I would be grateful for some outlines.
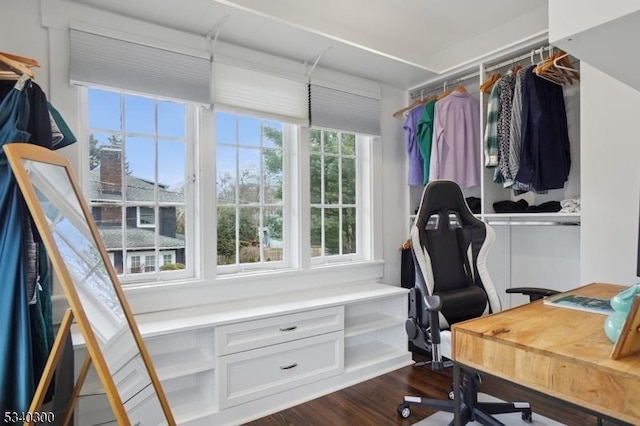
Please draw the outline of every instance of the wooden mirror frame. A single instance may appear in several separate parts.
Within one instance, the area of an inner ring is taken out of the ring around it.
[[[34,412],[39,409],[55,367],[60,355],[61,346],[59,341],[68,335],[72,315],[76,321],[86,343],[88,353],[74,390],[74,396],[77,396],[91,361],[106,393],[111,408],[119,425],[131,425],[130,421],[100,346],[69,271],[57,245],[33,185],[24,166],[23,161],[28,160],[62,167],[65,171],[82,210],[83,215],[108,274],[128,325],[148,374],[168,425],[176,425],[168,402],[121,285],[109,258],[95,223],[68,160],[60,154],[36,145],[23,143],[13,143],[2,146],[5,152],[22,193],[64,292],[70,308],[63,320],[51,353],[30,408]],[[72,400],[70,408],[75,404]]]

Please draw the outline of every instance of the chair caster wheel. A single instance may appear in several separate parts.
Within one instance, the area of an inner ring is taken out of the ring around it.
[[[401,403],[397,408],[397,411],[400,416],[405,419],[409,418],[411,414],[411,411],[409,405],[405,403]]]
[[[447,391],[447,395],[449,400],[453,401],[455,398],[455,393],[453,388],[449,388]]]
[[[532,423],[532,412],[530,411],[525,411],[527,412],[522,412],[521,416],[522,420],[528,422],[528,423]]]

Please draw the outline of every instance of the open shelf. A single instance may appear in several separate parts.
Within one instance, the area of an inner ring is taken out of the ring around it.
[[[175,390],[167,393],[166,395],[172,410],[175,419],[178,424],[182,423],[212,414],[218,411],[210,399],[206,397],[202,391],[197,387],[191,387],[185,389]]]
[[[193,348],[183,350],[153,355],[152,359],[160,380],[165,380],[209,370],[215,368],[215,360],[212,356],[208,356],[204,353]]]
[[[355,336],[379,329],[387,328],[395,326],[402,326],[405,321],[401,319],[378,313],[373,313],[369,314],[361,315],[345,318],[345,338],[347,338]]]
[[[386,359],[391,359],[398,356],[406,355],[407,351],[403,348],[394,347],[377,341],[374,341],[345,348],[345,371],[357,369],[372,364],[380,362]]]

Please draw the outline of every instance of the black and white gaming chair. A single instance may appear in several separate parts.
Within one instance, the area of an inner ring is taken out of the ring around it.
[[[415,346],[431,352],[432,358],[431,366],[435,371],[443,368],[443,357],[451,359],[451,325],[457,322],[481,316],[501,310],[501,304],[488,272],[486,263],[489,251],[495,240],[495,233],[489,225],[476,218],[470,210],[458,184],[447,180],[437,180],[429,183],[425,188],[415,222],[411,229],[411,244],[416,272],[415,287],[410,290],[409,316],[406,326],[408,336]],[[521,412],[524,420],[531,420],[531,409],[529,403],[478,403],[477,398],[477,378],[475,374],[464,374],[462,390],[462,425],[474,419],[486,425],[501,425],[491,414]],[[453,412],[453,401],[428,399],[414,396],[406,396],[403,403],[398,406],[398,413],[405,418],[410,415],[410,405],[414,404],[449,412]]]

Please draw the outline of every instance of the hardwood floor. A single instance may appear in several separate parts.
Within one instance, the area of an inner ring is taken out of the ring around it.
[[[252,426],[370,426],[406,426],[411,425],[432,414],[436,411],[412,406],[410,419],[402,419],[395,410],[405,394],[441,399],[446,398],[446,392],[452,382],[452,368],[439,373],[432,371],[429,366],[419,367],[409,366],[282,411],[246,424]],[[534,412],[545,416],[568,425],[584,426],[597,424],[596,418],[560,402],[493,378],[483,377],[480,390],[502,399],[514,401],[530,401]],[[425,360],[421,355],[414,355],[414,359],[418,361]]]

